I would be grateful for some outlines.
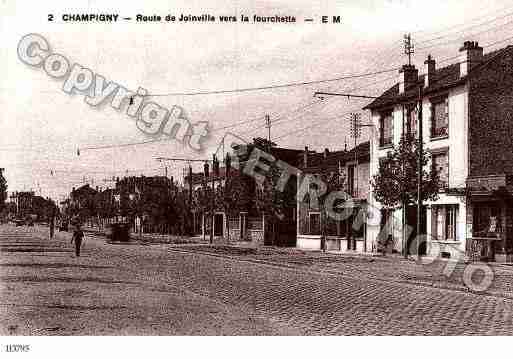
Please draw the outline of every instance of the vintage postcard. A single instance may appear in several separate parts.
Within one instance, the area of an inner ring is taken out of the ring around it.
[[[0,4],[0,247],[0,353],[37,354],[36,337],[78,338],[116,336],[129,346],[142,337],[175,337],[270,336],[309,337],[375,336],[510,336],[513,329],[513,1],[318,0],[304,1],[154,1],[136,2],[85,0],[77,2],[0,0]],[[231,345],[216,343],[221,353]]]

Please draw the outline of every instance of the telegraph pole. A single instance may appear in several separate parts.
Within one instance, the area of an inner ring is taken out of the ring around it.
[[[351,134],[354,139],[354,159],[355,163],[353,176],[354,182],[353,193],[351,193],[351,197],[358,197],[358,157],[357,144],[357,140],[361,135],[361,128],[360,119],[361,115],[358,113],[351,113]],[[356,240],[353,236],[352,241],[352,249],[356,251]]]
[[[423,96],[423,84],[420,84],[418,92],[418,162],[417,195],[417,210],[416,233],[416,246],[417,256],[420,260],[420,238],[422,226],[422,211],[423,207],[422,194],[422,185],[423,177],[422,173],[423,169],[423,110],[422,106]],[[411,65],[411,56],[415,52],[413,43],[411,38],[411,34],[406,34],[404,37],[404,52],[408,57],[408,64]],[[404,237],[405,245],[405,257],[408,253],[408,247],[406,239]]]
[[[270,145],[271,139],[271,120],[269,115],[265,115],[266,127],[268,130],[268,139]]]
[[[193,165],[189,164],[188,172],[189,178],[189,204],[188,209],[189,207],[189,214],[191,218],[192,216],[193,222],[192,220],[193,226],[193,227],[190,232],[191,236],[194,235],[194,230],[195,218],[192,209],[192,194],[193,190],[192,179],[192,166]]]
[[[412,42],[410,33],[404,35],[404,52],[408,57],[408,65],[411,65],[411,56],[414,52],[414,45]]]
[[[213,162],[212,170],[211,174],[212,178],[212,187],[211,208],[212,212],[211,223],[210,244],[213,244],[214,240],[214,230],[215,204],[215,176],[217,161],[216,156],[217,155],[213,154],[213,158],[212,162]]]
[[[418,150],[419,154],[418,159],[418,172],[417,205],[417,234],[416,232],[417,239],[416,244],[417,256],[420,260],[420,238],[422,222],[421,218],[422,218],[422,187],[423,175],[422,176],[423,167],[423,118],[422,104],[423,98],[423,86],[422,83],[419,87],[418,99],[419,103],[418,114]]]
[[[351,116],[351,135],[354,139],[354,148],[355,154],[354,158],[355,164],[355,188],[353,189],[355,193],[350,195],[357,195],[358,193],[358,169],[357,171],[358,164],[357,141],[357,140],[361,135],[361,126],[360,121],[361,115],[358,113],[352,113]]]

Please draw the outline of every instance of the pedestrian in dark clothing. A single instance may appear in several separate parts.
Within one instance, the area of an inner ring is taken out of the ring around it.
[[[51,216],[49,225],[50,235],[50,239],[53,239],[55,228],[55,217],[53,216]]]
[[[73,233],[71,242],[75,242],[75,251],[76,257],[79,257],[80,256],[80,252],[82,241],[84,237],[84,234],[79,225],[77,225]]]

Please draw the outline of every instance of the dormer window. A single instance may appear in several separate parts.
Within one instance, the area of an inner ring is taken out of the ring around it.
[[[387,147],[393,145],[393,118],[392,111],[388,111],[381,114],[380,121],[380,147]]]
[[[443,138],[449,136],[449,118],[448,99],[446,96],[432,101],[431,110],[431,138],[434,139],[439,138]]]

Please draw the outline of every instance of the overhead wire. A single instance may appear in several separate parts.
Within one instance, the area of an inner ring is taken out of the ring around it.
[[[141,144],[146,144],[156,142],[160,142],[169,139],[153,139],[155,140],[140,141],[142,142],[121,144],[113,146],[91,146],[85,147],[82,149],[97,148],[102,148],[123,147],[136,145]],[[216,130],[231,128],[236,127],[237,125],[249,123],[254,122],[254,118],[253,120],[247,120],[241,121],[235,124],[232,124],[219,129],[213,129]],[[486,45],[483,47],[490,47],[513,39],[513,36],[505,39],[502,39]],[[451,60],[460,57],[459,56],[455,56],[439,60],[439,62],[443,62]],[[280,118],[274,122],[275,124],[282,123],[287,123],[286,119]],[[0,149],[2,151],[15,151],[18,149]],[[336,81],[339,79],[330,79],[326,81]],[[110,171],[113,172],[124,172],[121,170],[119,171]],[[302,130],[306,130],[307,128],[303,129],[299,129],[298,131]],[[281,136],[276,139],[284,137],[285,136]],[[478,24],[473,27],[479,26]],[[323,79],[319,81],[324,81]],[[490,31],[490,29],[487,30]],[[313,127],[314,126],[308,126]]]

